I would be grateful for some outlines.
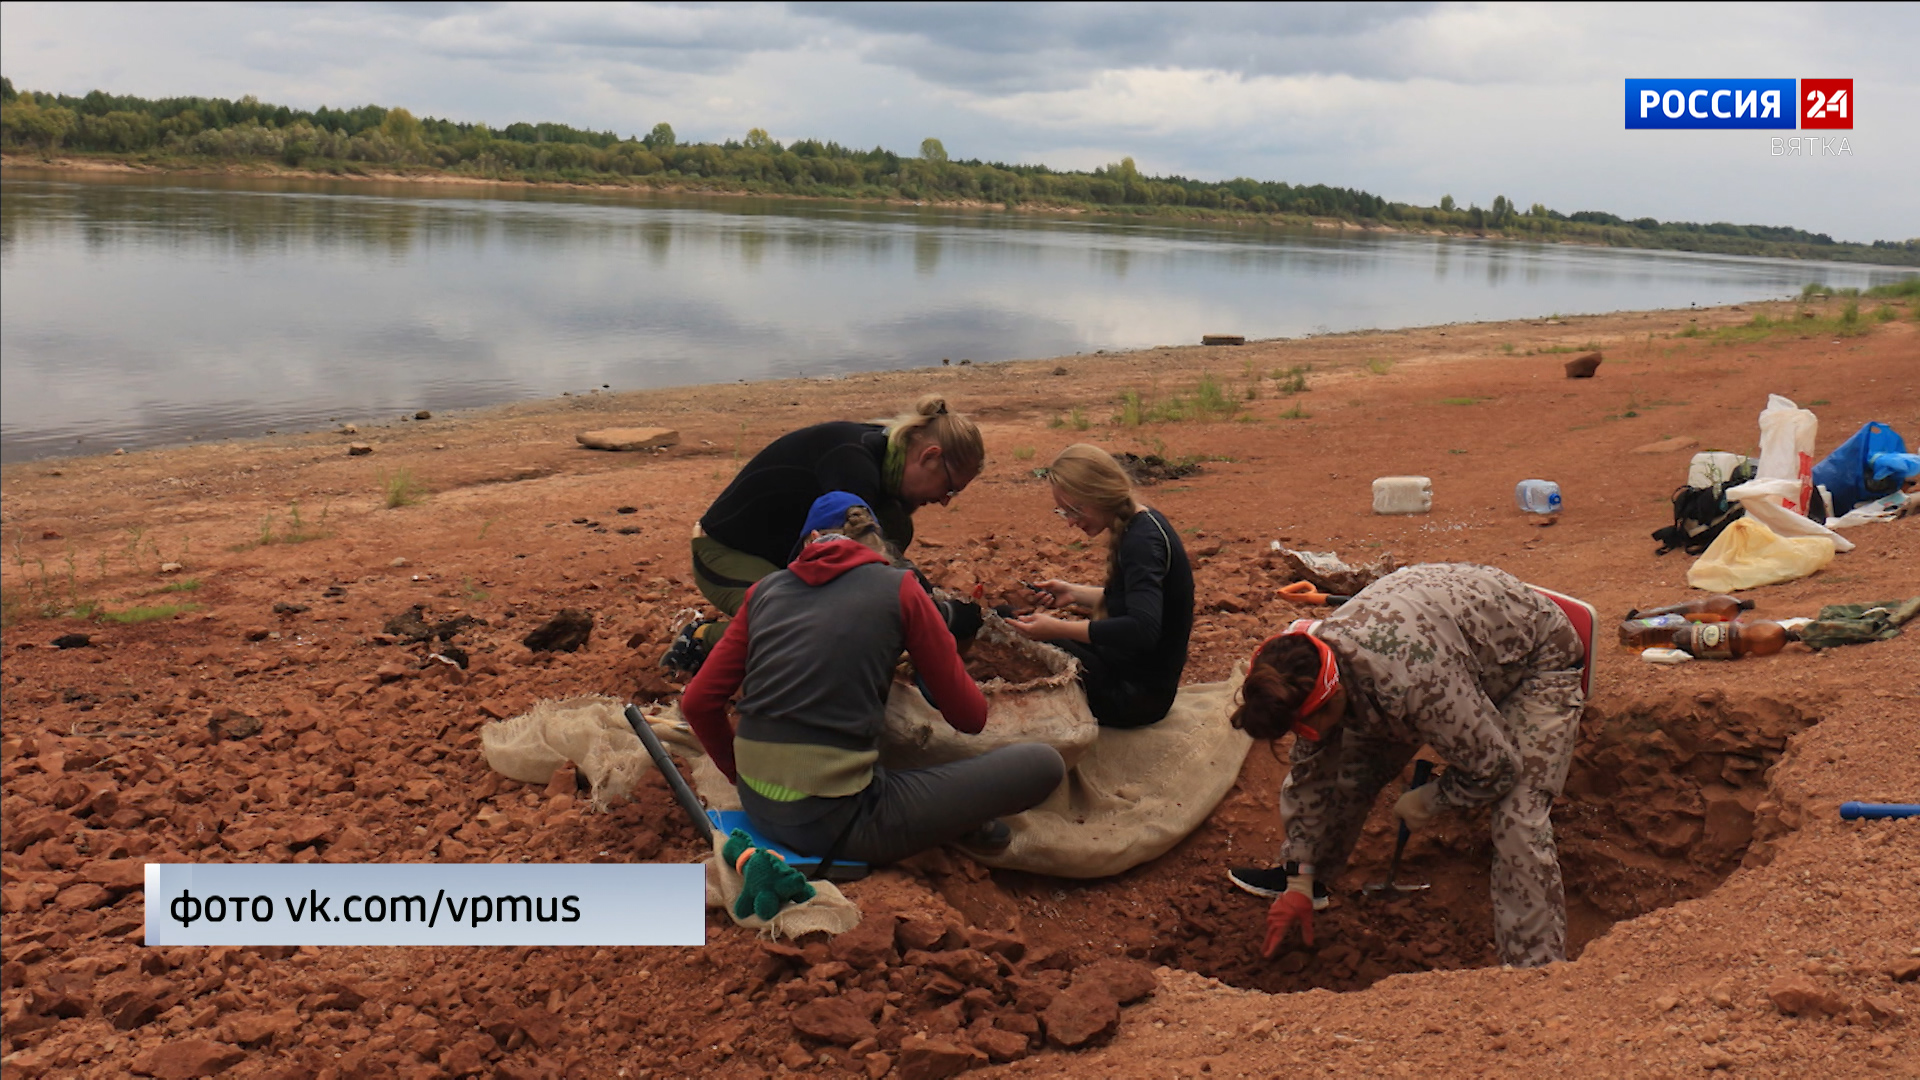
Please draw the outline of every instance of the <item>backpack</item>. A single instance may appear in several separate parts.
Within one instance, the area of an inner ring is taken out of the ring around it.
[[[1745,514],[1745,508],[1737,502],[1730,503],[1725,494],[1726,489],[1738,486],[1754,478],[1757,470],[1753,462],[1749,461],[1737,467],[1725,481],[1703,488],[1682,485],[1672,495],[1673,524],[1654,531],[1650,536],[1663,544],[1654,554],[1661,555],[1676,549],[1684,549],[1688,555],[1699,555],[1733,522]]]

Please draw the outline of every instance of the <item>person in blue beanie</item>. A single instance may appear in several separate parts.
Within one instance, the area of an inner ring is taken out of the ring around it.
[[[801,853],[834,860],[886,864],[946,842],[986,856],[1007,849],[1013,832],[1000,818],[1037,806],[1063,781],[1066,767],[1058,752],[1043,743],[1014,744],[946,765],[896,772],[879,765],[877,748],[896,661],[904,649],[920,674],[932,701],[952,728],[971,735],[983,730],[988,715],[985,698],[965,670],[952,632],[911,571],[891,565],[872,508],[851,492],[831,492],[813,501],[805,520],[799,557],[746,589],[746,600],[682,696],[681,711],[715,765],[736,785],[744,811],[762,837]],[[727,720],[731,700],[738,728]]]

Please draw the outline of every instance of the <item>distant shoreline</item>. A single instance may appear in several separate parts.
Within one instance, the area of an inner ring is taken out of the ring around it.
[[[1862,259],[1857,244],[1830,257],[1792,253],[1761,253],[1718,250],[1710,246],[1638,245],[1611,244],[1584,237],[1551,236],[1493,228],[1418,228],[1285,213],[1262,213],[1189,207],[1171,213],[1167,207],[1141,208],[1127,206],[1111,209],[1038,202],[1011,204],[979,200],[907,199],[760,191],[720,182],[687,183],[684,177],[665,183],[614,176],[598,181],[503,179],[471,176],[423,167],[407,170],[355,166],[334,171],[285,166],[267,162],[134,161],[108,154],[63,155],[49,158],[36,153],[11,150],[0,152],[0,172],[82,173],[136,176],[219,176],[267,180],[297,180],[618,192],[843,203],[858,205],[989,210],[1007,213],[1072,215],[1115,220],[1247,224],[1385,235],[1427,236],[1463,240],[1484,240],[1604,249],[1657,251],[1877,267],[1920,267],[1920,255],[1880,262]]]

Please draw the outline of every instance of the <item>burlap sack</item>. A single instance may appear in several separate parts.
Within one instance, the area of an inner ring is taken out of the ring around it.
[[[970,758],[1012,743],[1042,742],[1054,747],[1070,767],[1093,745],[1100,731],[1078,684],[1080,662],[1062,650],[1029,640],[1011,631],[997,614],[987,611],[977,640],[1004,646],[1033,659],[1051,673],[1043,678],[1015,684],[994,677],[980,686],[988,702],[988,719],[981,733],[969,736],[952,728],[915,685],[897,681],[890,690],[879,748],[881,764],[892,770],[922,768]]]
[[[714,852],[706,862],[706,906],[723,910],[736,924],[756,930],[773,939],[793,938],[815,931],[837,934],[853,929],[863,919],[860,909],[831,882],[820,880],[810,882],[816,892],[812,900],[788,905],[769,921],[751,915],[743,919],[734,914],[733,907],[743,888],[742,877],[720,853],[727,838],[716,831],[713,838]]]
[[[481,732],[482,749],[490,768],[513,779],[532,784],[545,784],[556,769],[570,761],[591,783],[593,808],[604,812],[611,804],[627,800],[642,773],[654,767],[650,757],[624,717],[624,703],[603,695],[583,695],[564,699],[539,701],[525,714],[486,725]]]
[[[1167,718],[1147,727],[1132,730],[1100,729],[1098,740],[1069,771],[1066,781],[1042,805],[1007,820],[1013,830],[1013,842],[1004,854],[978,860],[990,866],[1074,878],[1093,878],[1117,874],[1159,857],[1199,827],[1234,784],[1252,739],[1229,725],[1234,697],[1244,676],[1243,664],[1224,682],[1182,687]]]

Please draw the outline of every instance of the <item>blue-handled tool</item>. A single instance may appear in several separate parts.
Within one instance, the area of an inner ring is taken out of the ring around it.
[[[1398,867],[1405,848],[1410,838],[1410,830],[1403,819],[1399,824],[1394,851],[1390,861],[1389,869],[1385,882],[1363,885],[1363,894],[1375,894],[1388,891],[1409,892],[1427,889],[1431,886],[1427,884],[1401,884],[1396,881]],[[1433,765],[1429,760],[1417,759],[1414,763],[1414,771],[1408,790],[1419,788],[1429,782]]]
[[[1920,805],[1912,804],[1890,804],[1868,803],[1850,801],[1842,804],[1839,811],[1840,817],[1844,820],[1920,817]]]

